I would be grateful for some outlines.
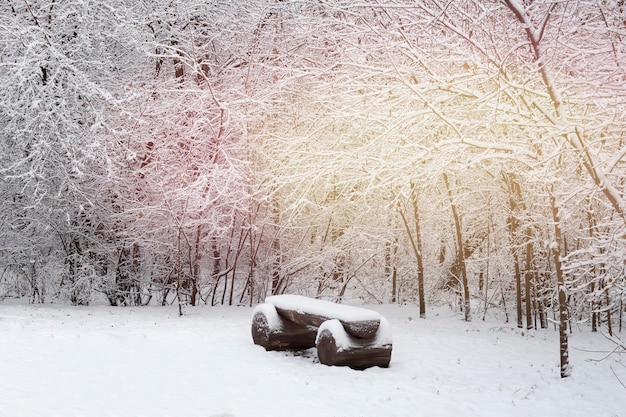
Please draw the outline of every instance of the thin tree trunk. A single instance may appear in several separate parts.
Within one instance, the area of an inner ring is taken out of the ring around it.
[[[532,278],[532,258],[533,246],[530,237],[529,232],[526,235],[527,244],[526,242],[526,249],[525,270],[524,277],[525,299],[526,323],[526,329],[533,329],[532,312],[532,284],[531,286]]]
[[[499,278],[498,283],[499,281],[499,290],[501,295],[501,299],[505,316],[505,323],[509,323],[509,315],[506,300],[504,288],[502,286],[502,282]]]
[[[609,292],[609,288],[605,286],[605,295],[606,307],[607,329],[610,336],[613,336],[612,315],[611,312],[611,302]]]
[[[593,294],[595,293],[595,282],[591,282],[590,285],[590,292],[592,295],[590,303],[591,315],[591,331],[593,332],[597,332],[597,322],[598,322],[596,306],[595,297]]]
[[[219,247],[217,241],[217,240],[214,236],[211,240],[212,253],[213,259],[213,267],[212,276],[216,277],[216,281],[214,285],[212,295],[211,302],[211,306],[215,306],[215,299],[216,293],[221,275],[220,276],[221,260]]]
[[[250,258],[249,263],[248,278],[245,286],[241,294],[240,301],[242,305],[246,290],[248,290],[249,294],[249,306],[252,307],[255,294],[255,284],[256,262],[258,255],[258,251],[261,246],[261,241],[262,243],[265,227],[266,226],[262,226],[258,238],[254,237],[252,231],[250,234]]]
[[[226,255],[225,268],[227,272],[224,276],[224,284],[223,291],[221,299],[221,305],[224,305],[227,291],[228,281],[228,272],[232,271],[235,268],[229,268],[230,255],[232,251],[232,247],[235,230],[234,223],[231,228],[231,232],[230,236],[227,250]]]
[[[508,189],[509,202],[508,230],[510,235],[511,247],[510,251],[513,258],[516,299],[516,316],[518,328],[523,328],[522,286],[522,274],[518,257],[518,249],[520,238],[519,236],[520,222],[518,218],[520,211],[524,209],[520,186],[515,177],[515,174],[503,172],[502,174],[503,180]]]
[[[191,277],[192,283],[190,304],[194,307],[197,303],[197,299],[199,290],[199,277],[201,253],[200,248],[200,241],[202,225],[198,225],[197,227],[192,259],[193,263],[191,268]]]
[[[274,259],[272,263],[272,278],[271,295],[279,295],[282,291],[283,279],[283,272],[281,271],[282,259],[283,255],[281,253],[280,246],[280,242],[277,233],[272,240],[271,246],[272,254]]]
[[[279,237],[281,236],[281,223],[280,212],[277,201],[273,200],[271,207],[272,220],[275,225],[275,232],[270,245],[271,251],[271,255],[273,258],[272,267],[271,294],[276,295],[281,294],[284,290],[284,283],[285,279],[284,272],[282,269],[283,260],[284,256],[281,250],[281,242]]]
[[[490,263],[491,241],[491,234],[493,217],[490,209],[489,211],[490,215],[489,216],[487,240],[486,255],[486,259],[484,277],[482,277],[482,272],[481,275],[483,284],[483,288],[480,289],[484,291],[484,310],[482,319],[485,321],[489,303],[489,269]]]
[[[182,280],[182,256],[181,251],[182,249],[181,244],[183,236],[183,227],[185,219],[187,212],[188,202],[188,198],[184,204],[182,215],[181,219],[178,225],[177,246],[176,275],[177,279],[176,284],[176,297],[178,305],[179,315],[182,317],[183,313],[181,296]]]
[[[398,300],[397,293],[397,269],[395,264],[395,260],[397,251],[397,239],[398,238],[394,237],[393,242],[385,242],[385,277],[390,278],[392,286],[391,295],[391,302],[395,304]]]
[[[397,268],[394,264],[392,267],[392,301],[394,304],[398,302],[398,298],[397,291],[398,293],[397,286]]]
[[[590,289],[591,299],[590,303],[591,315],[591,320],[592,332],[597,332],[598,316],[595,297],[596,282],[592,281],[590,284]],[[588,203],[589,205],[587,211],[587,217],[589,225],[589,236],[592,240],[594,237],[594,233],[596,226],[593,210],[591,204],[591,199]],[[597,276],[596,266],[594,265],[593,269],[594,277]]]
[[[560,350],[560,373],[562,378],[568,377],[571,372],[569,364],[568,339],[567,328],[568,330],[568,314],[567,297],[563,273],[561,265],[561,255],[562,239],[559,209],[557,205],[555,196],[551,192],[550,197],[550,202],[554,224],[555,243],[552,246],[552,253],[556,271],[559,307],[559,328]]]
[[[515,283],[516,287],[516,310],[517,328],[523,328],[522,300],[521,287],[521,273],[518,260],[516,256],[514,256]]]
[[[240,236],[239,244],[238,245],[237,252],[233,261],[230,292],[229,293],[229,305],[232,305],[233,302],[235,281],[239,257],[242,251],[246,241],[250,235],[250,229],[248,228],[244,234],[242,229]]]
[[[419,217],[419,205],[417,192],[414,184],[411,184],[412,193],[413,213],[415,228],[415,237],[417,248],[417,264],[418,282],[419,302],[420,318],[426,318],[425,298],[424,289],[424,276],[423,257],[421,231]]]
[[[464,317],[465,321],[471,321],[470,304],[470,299],[465,260],[464,247],[462,235],[461,221],[457,211],[456,204],[455,206],[447,175],[443,173],[444,182],[447,190],[455,225],[456,236],[458,251],[458,257],[463,296]]]
[[[178,305],[179,316],[183,316],[182,306],[182,302],[180,293],[181,291],[181,264],[180,266],[181,258],[180,254],[181,248],[181,236],[182,230],[181,232],[182,226],[179,230],[177,242],[177,253],[176,276],[176,297]]]
[[[622,330],[622,325],[624,314],[624,299],[622,298],[619,302],[619,331],[621,334]]]
[[[423,290],[424,287],[423,282],[423,266],[421,252],[421,247],[419,231],[419,224],[416,218],[416,236],[414,237],[410,226],[406,217],[400,209],[400,214],[413,250],[417,265],[417,271],[419,299],[420,317],[425,319],[425,304]],[[418,214],[414,212],[414,217]],[[414,205],[414,211],[417,210]]]

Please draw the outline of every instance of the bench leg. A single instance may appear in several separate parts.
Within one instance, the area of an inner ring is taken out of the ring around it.
[[[273,305],[269,304],[263,304],[255,309],[253,315],[251,331],[253,340],[255,344],[262,346],[267,350],[276,350],[307,349],[315,346],[315,340],[317,331],[316,327],[298,325],[284,319],[278,315]]]
[[[320,363],[331,366],[347,366],[351,368],[360,370],[375,366],[384,367],[388,367],[391,359],[392,344],[378,345],[375,342],[375,338],[369,339],[358,339],[347,334],[339,322],[335,320],[332,320],[323,324],[320,328],[317,335],[316,342],[317,352]],[[329,322],[336,321],[338,325]]]

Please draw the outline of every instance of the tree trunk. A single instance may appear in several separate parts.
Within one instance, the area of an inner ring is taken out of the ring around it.
[[[191,296],[190,303],[193,307],[197,305],[197,299],[199,291],[199,286],[200,264],[201,254],[200,241],[202,225],[197,225],[196,236],[194,243],[193,253],[191,258],[192,262],[191,273]]]
[[[597,308],[595,297],[596,282],[593,279],[590,284],[589,290],[591,295],[590,307],[591,313],[591,332],[597,332],[598,317]],[[589,236],[592,240],[594,237],[594,233],[596,226],[593,209],[591,205],[591,200],[589,200],[589,205],[587,211],[587,217],[589,225]],[[596,267],[594,264],[593,270],[594,276],[597,276]]]
[[[463,303],[464,317],[465,321],[471,321],[470,306],[470,299],[466,268],[465,259],[465,254],[462,234],[461,221],[457,211],[456,205],[454,203],[447,175],[443,173],[444,182],[447,190],[455,225],[459,266],[460,275],[463,294]]]
[[[624,317],[624,299],[622,298],[619,302],[619,331],[621,334],[622,330],[622,325]]]
[[[525,301],[526,319],[526,329],[533,329],[532,312],[532,295],[531,293],[532,287],[531,283],[532,279],[532,255],[533,247],[530,241],[530,237],[528,233],[526,235],[527,244],[526,245],[526,258],[524,278]]]
[[[590,303],[591,317],[591,331],[593,332],[597,332],[598,317],[597,310],[594,293],[595,291],[595,283],[591,281],[590,286],[590,292],[592,295]]]
[[[392,271],[392,301],[393,303],[397,303],[398,299],[397,292],[397,267],[393,264]]]
[[[520,222],[518,218],[520,210],[523,206],[521,199],[521,192],[520,187],[515,178],[515,174],[503,172],[502,174],[503,180],[507,188],[509,199],[509,205],[508,228],[510,239],[510,251],[513,259],[516,299],[516,316],[518,328],[523,328],[523,320],[521,272],[518,258],[519,234]]]
[[[391,293],[391,302],[395,304],[398,302],[397,289],[397,268],[395,264],[396,260],[397,248],[398,244],[396,236],[393,240],[394,241],[385,243],[385,263],[384,268],[385,272],[385,276],[391,279],[392,288]]]
[[[612,316],[611,311],[611,307],[612,309],[608,286],[605,286],[604,291],[605,292],[606,310],[607,328],[609,336],[613,336]]]
[[[550,202],[554,224],[555,243],[552,246],[552,253],[556,271],[558,295],[559,309],[559,323],[560,355],[560,373],[562,378],[568,377],[571,372],[569,364],[568,339],[567,329],[569,320],[568,315],[567,296],[563,273],[561,265],[561,255],[562,240],[559,209],[557,205],[555,196],[551,192],[550,197]]]
[[[180,262],[181,262],[180,256],[181,244],[181,230],[179,230],[177,241],[177,250],[176,273],[176,298],[178,306],[179,316],[182,316],[183,314],[181,295],[181,266]]]
[[[418,291],[420,315],[420,318],[425,318],[426,314],[425,309],[424,280],[423,262],[422,255],[422,246],[419,219],[419,208],[414,184],[411,184],[412,196],[413,218],[415,225],[415,237],[403,211],[399,210],[406,231],[408,236],[416,259],[417,267]]]
[[[421,234],[419,215],[418,196],[415,190],[415,185],[411,183],[413,210],[413,215],[415,226],[415,239],[417,247],[417,263],[419,303],[420,318],[426,318],[426,316],[424,286],[424,277],[423,256]]]
[[[244,233],[242,229],[236,253],[233,262],[231,281],[231,285],[229,295],[229,305],[232,305],[233,301],[235,281],[238,263],[239,257],[242,252],[243,248],[248,237],[250,233],[250,228]]]
[[[523,328],[522,307],[521,282],[521,273],[517,257],[514,257],[515,280],[516,290],[516,308],[517,328]]]

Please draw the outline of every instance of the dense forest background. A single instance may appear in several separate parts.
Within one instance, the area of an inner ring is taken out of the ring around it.
[[[31,302],[66,301],[81,305],[101,298],[113,305],[178,304],[255,304],[269,294],[296,293],[333,300],[360,299],[369,303],[418,303],[451,303],[469,318],[494,309],[524,327],[547,327],[551,318],[621,328],[625,297],[626,201],[626,5],[624,1],[482,0],[461,1],[343,0],[184,1],[86,0],[7,0],[0,7],[0,297],[30,297]]]

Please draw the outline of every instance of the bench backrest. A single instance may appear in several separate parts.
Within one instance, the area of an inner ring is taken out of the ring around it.
[[[376,333],[380,324],[381,315],[375,311],[355,306],[344,305],[297,295],[278,295],[267,297],[265,301],[273,305],[280,316],[297,324],[319,327],[324,322],[328,320],[335,319],[339,320],[342,324],[347,332],[353,336],[360,338],[368,338],[373,337]]]

